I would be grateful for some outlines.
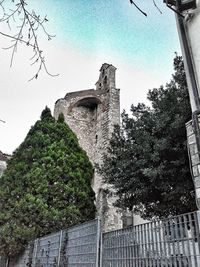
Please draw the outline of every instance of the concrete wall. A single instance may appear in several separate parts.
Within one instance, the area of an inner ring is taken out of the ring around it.
[[[66,94],[64,98],[57,100],[55,104],[54,115],[56,119],[60,113],[63,113],[66,122],[75,133],[77,135],[80,144],[87,153],[93,165],[101,163],[102,156],[105,152],[112,134],[114,125],[119,124],[120,116],[120,109],[119,90],[115,86],[115,74],[116,68],[113,66],[106,63],[101,66],[99,78],[96,84],[96,89],[83,90]],[[111,189],[109,185],[103,183],[101,176],[94,170],[94,177],[92,183],[93,190],[95,191],[96,199],[97,215],[102,219],[102,226],[105,231],[120,228],[122,225],[121,216],[113,206],[114,198],[107,198],[106,191]]]

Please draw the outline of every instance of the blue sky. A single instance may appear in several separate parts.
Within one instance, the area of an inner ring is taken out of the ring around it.
[[[39,79],[27,82],[35,71],[35,67],[30,67],[29,59],[32,53],[27,46],[20,46],[14,60],[13,68],[9,68],[11,51],[0,49],[0,66],[1,70],[0,89],[0,118],[6,121],[6,124],[0,123],[0,150],[11,153],[23,140],[31,126],[39,117],[43,108],[47,105],[53,110],[55,101],[64,96],[67,92],[93,88],[98,78],[100,66],[106,62],[112,64],[117,67],[116,79],[117,87],[121,89],[121,109],[129,110],[131,103],[145,102],[147,91],[169,81],[173,70],[173,64],[174,52],[180,50],[174,15],[160,0],[155,1],[164,14],[160,14],[153,4],[153,0],[137,0],[138,5],[149,15],[145,17],[127,0],[29,0],[30,9],[34,9],[42,15],[47,15],[49,21],[46,25],[48,32],[57,35],[52,41],[48,41],[42,34],[39,40],[44,53],[49,71],[53,73],[59,73],[59,77],[53,78],[48,76],[44,73],[40,74]],[[0,37],[1,47],[8,46],[11,41]],[[4,26],[0,25],[0,30],[5,30]]]
[[[139,65],[148,68],[152,65],[158,67],[163,62],[162,67],[166,70],[171,63],[168,59],[168,55],[172,50],[177,51],[177,36],[174,16],[173,12],[166,7],[161,1],[156,1],[163,13],[162,16],[158,11],[153,4],[153,1],[149,0],[137,1],[141,7],[148,13],[148,18],[144,17],[134,6],[130,4],[129,0],[111,0],[107,1],[103,0],[98,1],[94,0],[61,0],[57,1],[53,0],[48,0],[49,9],[49,14],[50,18],[54,18],[54,26],[52,30],[56,32],[59,39],[84,53],[110,53],[114,56],[118,57],[129,63],[134,62]],[[45,5],[46,1],[41,1]]]

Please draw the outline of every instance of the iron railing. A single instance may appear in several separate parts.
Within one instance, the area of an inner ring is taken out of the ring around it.
[[[185,267],[200,267],[200,211],[198,211],[173,217],[160,221],[155,221],[118,230],[101,234],[100,231],[100,221],[96,220],[82,224],[78,226],[47,236],[37,239],[29,244],[23,254],[17,258],[8,260],[0,257],[0,267],[93,267]]]
[[[37,239],[33,242],[29,243],[23,254],[17,258],[9,259],[9,261],[2,258],[0,258],[0,267],[58,267],[98,267],[99,261],[99,255],[100,223],[98,219],[92,221],[84,223],[78,226],[73,227],[47,236]]]
[[[179,267],[200,267],[200,247],[199,224],[199,212],[193,212],[164,220],[151,222],[123,229],[106,233],[103,234],[102,243],[102,267]]]

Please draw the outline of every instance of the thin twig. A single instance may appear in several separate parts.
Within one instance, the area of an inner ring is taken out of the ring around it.
[[[6,123],[4,120],[0,119],[0,122],[5,123]]]
[[[7,21],[12,17],[16,14],[14,13],[16,13],[20,10],[21,6],[19,5],[17,9],[13,11],[12,12],[10,15],[7,15],[4,11],[4,16],[3,17],[0,21],[1,22]]]
[[[20,27],[20,30],[16,39],[16,41],[13,47],[11,58],[10,66],[11,68],[13,63],[14,57],[14,55],[17,50],[17,46],[19,41],[24,38],[21,38],[24,26],[26,21],[25,16],[23,20],[23,21]]]
[[[54,36],[49,34],[46,30],[44,23],[48,21],[46,15],[43,19],[33,11],[29,12],[27,8],[27,4],[26,0],[18,0],[17,4],[15,5],[16,9],[9,9],[8,12],[5,12],[5,5],[4,7],[5,0],[0,0],[0,7],[3,11],[3,16],[0,20],[0,23],[6,23],[12,31],[10,21],[12,19],[16,25],[16,16],[20,24],[15,28],[18,29],[19,27],[17,34],[8,34],[4,32],[0,32],[0,34],[11,39],[14,43],[10,46],[3,49],[12,49],[11,61],[10,66],[12,66],[14,60],[14,56],[17,50],[19,43],[23,43],[33,48],[33,52],[34,54],[31,60],[35,60],[30,64],[33,65],[39,63],[38,69],[35,75],[30,80],[37,78],[41,70],[44,69],[47,74],[51,76],[58,76],[58,74],[54,75],[49,72],[47,68],[43,54],[43,52],[40,47],[38,42],[37,35],[37,31],[41,28],[46,36],[47,36],[50,41]],[[24,29],[28,28],[28,32]]]
[[[39,21],[36,15],[34,16],[29,12],[26,10],[26,14],[30,17],[34,19],[39,25],[40,26],[41,26],[43,30],[46,35],[52,37],[52,38],[56,36],[54,35],[50,35],[46,30],[43,24],[43,22],[49,21],[46,19],[46,16],[42,22]]]
[[[153,3],[154,5],[160,13],[161,15],[162,13],[162,12],[155,2],[155,0],[153,0]]]
[[[134,5],[143,15],[147,17],[147,14],[137,6],[133,0],[130,0],[130,3]]]
[[[34,43],[35,45],[34,50],[38,56],[38,57],[34,62],[33,64],[37,63],[40,58],[40,64],[37,72],[29,81],[33,80],[34,78],[37,79],[40,71],[42,71],[41,70],[43,66],[47,74],[53,77],[58,76],[58,74],[54,75],[50,73],[47,69],[44,58],[42,55],[42,52],[39,47],[36,34],[35,33],[35,28],[34,30],[33,25],[30,20],[31,19],[29,18],[33,16],[28,16],[31,14],[25,9],[24,5],[22,5],[22,8],[24,12],[26,18],[29,24],[30,28],[29,28],[32,33],[34,39]],[[37,22],[39,21],[37,20],[36,20]],[[45,32],[46,34],[46,31]]]
[[[0,32],[0,34],[4,36],[12,39],[17,41],[18,39],[18,38],[11,35],[5,34],[7,33]],[[26,44],[27,44],[27,41],[26,41],[22,39],[19,41],[22,42]],[[13,44],[12,46],[4,48],[2,49],[9,49],[13,47]],[[30,44],[28,44],[32,47],[34,47],[34,45]]]

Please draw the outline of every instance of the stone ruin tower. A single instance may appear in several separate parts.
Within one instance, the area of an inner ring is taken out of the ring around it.
[[[94,167],[96,163],[101,163],[102,154],[105,152],[112,134],[114,125],[119,124],[120,116],[120,110],[119,89],[116,88],[115,81],[115,74],[116,68],[112,65],[105,63],[101,66],[99,78],[96,84],[96,89],[90,89],[67,93],[65,97],[57,100],[55,104],[54,115],[57,120],[59,113],[64,113],[65,121],[77,136],[81,146],[87,153]],[[97,216],[102,220],[102,228],[105,230],[112,230],[117,228],[121,228],[122,224],[121,216],[113,205],[114,197],[107,197],[106,190],[109,190],[109,185],[103,183],[102,178],[94,169],[94,175],[92,183],[92,186],[96,196]]]

